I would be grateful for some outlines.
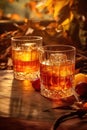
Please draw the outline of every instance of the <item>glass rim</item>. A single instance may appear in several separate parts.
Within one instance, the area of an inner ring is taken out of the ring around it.
[[[40,36],[34,35],[36,36],[15,36],[11,37],[11,40],[14,41],[34,41],[34,40],[38,41],[44,39]]]
[[[75,47],[71,45],[45,45],[41,48],[43,48],[45,52],[60,52],[58,53],[62,52],[65,52],[76,51],[76,47]],[[63,49],[60,50],[49,50],[48,48],[54,48],[52,47],[56,47],[56,48],[57,49],[57,47],[58,47],[62,47],[60,48],[65,47],[63,51]]]

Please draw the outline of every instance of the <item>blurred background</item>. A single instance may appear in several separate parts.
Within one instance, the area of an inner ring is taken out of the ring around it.
[[[40,19],[42,18],[41,14],[42,15],[39,9],[38,10],[38,6],[42,5],[43,3],[44,5],[45,0],[2,0],[4,1],[0,1],[0,15],[2,15],[3,13],[4,17],[10,18],[16,20],[24,20],[24,18],[30,19],[28,18],[35,19]]]
[[[13,21],[20,22],[18,23],[26,22],[29,20],[37,21],[41,21],[45,23],[54,21],[56,22],[55,25],[52,25],[52,27],[58,25],[57,27],[58,27],[57,29],[61,28],[65,33],[66,31],[67,35],[71,37],[73,41],[77,43],[77,47],[79,45],[80,47],[84,49],[85,47],[87,50],[87,0],[3,0],[1,1],[0,2],[0,22],[1,26],[0,27],[2,31],[0,33],[4,32],[2,26],[3,26],[3,22],[7,24],[8,23],[10,22],[10,25],[8,26],[11,26],[11,22]],[[7,20],[11,20],[11,21],[6,21]],[[7,28],[8,27],[5,27],[3,28]],[[4,19],[5,21],[3,21]],[[6,29],[8,30],[10,29]]]

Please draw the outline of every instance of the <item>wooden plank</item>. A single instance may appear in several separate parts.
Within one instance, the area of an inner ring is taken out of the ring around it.
[[[36,121],[31,121],[27,120],[27,121],[19,119],[12,118],[0,117],[0,130],[6,130],[4,129],[9,130],[50,130],[52,123],[50,122],[44,122],[38,121],[40,122]]]

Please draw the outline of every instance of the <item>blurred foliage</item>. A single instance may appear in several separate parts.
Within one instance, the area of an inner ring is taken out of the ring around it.
[[[0,7],[1,9],[5,8],[6,5],[7,7],[8,3],[11,3],[15,1],[19,1],[17,0],[1,0],[0,3]]]

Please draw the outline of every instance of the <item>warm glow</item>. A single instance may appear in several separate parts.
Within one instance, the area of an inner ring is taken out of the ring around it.
[[[23,83],[23,90],[28,91],[33,91],[34,89],[32,86],[32,85],[31,81],[28,80],[24,80]]]
[[[70,16],[66,17],[66,12],[64,11],[65,12],[61,11],[61,10],[67,6],[70,8],[73,3],[73,0],[54,0],[56,1],[52,0],[46,0],[46,2],[45,2],[40,6],[38,6],[38,9],[42,10],[46,10],[44,9],[46,8],[48,12],[48,16],[50,13],[52,15],[54,20],[59,21],[60,17],[62,16],[63,18],[63,16],[67,18],[61,23],[61,24],[65,30],[69,28],[69,24],[73,18],[73,15],[70,9],[69,13],[68,11],[69,15]]]

